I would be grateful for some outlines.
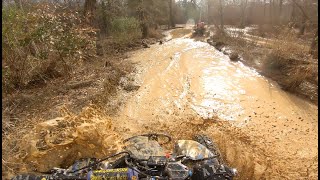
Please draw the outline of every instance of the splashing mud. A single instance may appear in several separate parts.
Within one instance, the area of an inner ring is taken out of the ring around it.
[[[84,157],[102,157],[121,150],[121,145],[122,139],[116,131],[112,123],[111,119],[105,116],[96,108],[89,107],[89,108],[84,109],[82,113],[78,115],[74,115],[69,113],[63,117],[57,118],[38,124],[32,132],[24,137],[27,141],[20,145],[25,148],[25,154],[21,155],[24,161],[29,162],[28,167],[40,172],[47,172],[54,167],[68,167],[77,159]]]
[[[318,136],[317,106],[313,105],[283,91],[274,83],[263,77],[253,70],[239,62],[231,62],[227,56],[205,43],[184,37],[166,42],[162,45],[153,45],[149,48],[137,51],[131,54],[131,60],[139,65],[135,80],[140,87],[136,92],[131,92],[131,96],[121,108],[120,113],[111,119],[93,108],[86,110],[78,116],[71,115],[40,124],[33,133],[27,135],[28,143],[24,160],[33,164],[38,171],[45,171],[54,166],[61,166],[79,157],[90,156],[100,157],[121,149],[121,140],[140,133],[155,132],[163,132],[172,135],[174,139],[190,139],[194,134],[203,133],[213,138],[220,147],[223,157],[229,165],[238,169],[239,173],[238,179],[317,179],[318,175]],[[63,128],[57,128],[62,124]]]

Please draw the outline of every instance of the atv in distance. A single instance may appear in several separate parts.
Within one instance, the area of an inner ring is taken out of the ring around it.
[[[196,24],[193,29],[194,30],[193,34],[194,38],[196,36],[202,36],[204,35],[206,30],[205,25],[205,23],[204,22],[200,22]]]
[[[29,174],[25,174],[16,176],[11,180],[40,180],[71,179],[76,180],[81,179],[94,180],[92,179],[133,180],[153,180],[157,179],[180,180],[199,180],[203,179],[212,180],[232,180],[236,173],[236,169],[228,167],[222,163],[222,159],[216,145],[211,139],[204,135],[196,135],[193,140],[179,140],[175,142],[173,153],[168,153],[160,146],[169,142],[173,139],[169,136],[164,134],[152,134],[139,135],[129,138],[124,141],[125,145],[124,151],[115,154],[102,159],[90,158],[84,158],[77,161],[68,169],[54,168],[50,173],[41,175]]]

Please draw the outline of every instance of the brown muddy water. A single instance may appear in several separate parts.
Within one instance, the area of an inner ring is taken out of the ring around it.
[[[122,139],[141,133],[154,132],[163,132],[172,135],[174,140],[191,138],[194,134],[201,133],[209,135],[218,145],[227,164],[238,169],[239,174],[237,179],[318,179],[318,107],[283,91],[273,82],[259,75],[255,70],[245,66],[240,62],[233,62],[225,55],[206,43],[184,37],[173,39],[161,45],[153,45],[149,48],[136,51],[130,55],[130,59],[137,64],[138,71],[134,78],[136,84],[140,86],[138,90],[125,95],[120,93],[120,97],[126,101],[116,116],[111,118],[101,115],[93,108],[89,108],[79,115],[68,115],[64,118],[53,120],[40,124],[28,138],[26,153],[22,158],[38,171],[45,171],[53,166],[68,164],[73,160],[80,157],[89,156],[100,157],[120,150]],[[62,141],[56,142],[59,136]],[[48,128],[52,130],[44,132]],[[41,143],[43,148],[39,148]]]

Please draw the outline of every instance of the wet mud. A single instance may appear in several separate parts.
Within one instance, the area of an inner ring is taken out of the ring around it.
[[[318,179],[318,173],[318,107],[299,98],[283,91],[273,82],[258,74],[255,70],[245,66],[240,62],[233,62],[225,55],[206,43],[193,40],[187,37],[173,39],[162,44],[153,45],[149,48],[136,51],[130,55],[130,60],[137,64],[137,73],[135,77],[135,83],[140,88],[127,94],[120,93],[118,98],[126,100],[117,115],[109,117],[93,107],[86,108],[80,115],[67,115],[62,118],[45,122],[38,125],[32,133],[26,135],[25,154],[21,158],[37,171],[44,172],[55,166],[62,166],[77,158],[92,156],[101,157],[120,150],[122,146],[121,140],[140,133],[159,132],[170,134],[174,140],[183,139],[191,139],[193,135],[200,133],[210,136],[218,145],[225,161],[229,165],[238,169],[239,174],[237,179]],[[170,143],[166,148],[170,151],[172,147]]]

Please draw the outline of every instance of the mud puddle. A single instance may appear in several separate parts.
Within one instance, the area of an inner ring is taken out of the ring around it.
[[[162,45],[153,45],[149,48],[137,51],[131,54],[130,59],[139,65],[134,83],[141,87],[129,96],[125,96],[127,100],[121,109],[119,114],[111,118],[94,108],[89,108],[79,115],[68,115],[56,122],[38,125],[34,131],[26,145],[26,153],[21,158],[30,164],[35,170],[43,172],[54,166],[60,166],[76,158],[92,156],[101,157],[121,149],[121,140],[140,133],[155,132],[169,133],[175,139],[190,139],[194,134],[201,133],[207,134],[215,140],[220,148],[227,164],[238,169],[239,173],[238,179],[316,179],[318,172],[317,168],[318,148],[318,119],[317,107],[285,92],[250,68],[245,66],[239,62],[231,62],[227,56],[205,43],[184,37],[170,40]],[[51,160],[55,160],[48,165],[42,165]]]

